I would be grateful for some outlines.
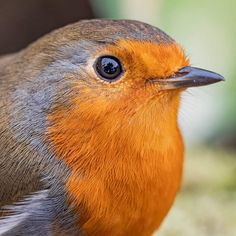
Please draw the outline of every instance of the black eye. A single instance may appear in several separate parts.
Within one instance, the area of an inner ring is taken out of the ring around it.
[[[96,63],[95,68],[97,72],[100,76],[103,79],[110,82],[117,80],[122,72],[122,67],[120,62],[116,57],[112,56],[101,56],[103,57],[99,57]]]

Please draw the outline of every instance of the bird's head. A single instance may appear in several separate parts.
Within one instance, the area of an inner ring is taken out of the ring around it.
[[[222,80],[221,76],[212,72],[190,67],[189,61],[181,47],[171,38],[159,29],[140,22],[127,20],[89,20],[65,27],[40,40],[25,53],[31,56],[30,65],[35,67],[41,73],[36,73],[34,83],[37,91],[31,98],[39,101],[37,106],[44,104],[45,109],[48,113],[46,118],[48,123],[47,131],[51,136],[54,143],[60,147],[60,152],[74,152],[78,149],[80,153],[86,153],[87,145],[93,146],[94,153],[103,144],[104,148],[122,140],[123,145],[129,140],[140,145],[146,142],[150,144],[157,137],[163,137],[164,133],[176,132],[177,128],[177,116],[180,94],[186,87],[205,85]]]

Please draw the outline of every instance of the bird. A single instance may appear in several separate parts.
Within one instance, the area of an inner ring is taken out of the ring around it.
[[[0,236],[51,236],[55,235],[134,236],[150,236],[157,230],[171,207],[181,184],[184,155],[184,143],[178,124],[178,114],[181,95],[187,88],[212,84],[225,79],[219,74],[192,66],[182,47],[173,39],[158,28],[145,23],[133,20],[92,19],[80,21],[56,30],[44,36],[21,51],[0,57],[0,232]]]

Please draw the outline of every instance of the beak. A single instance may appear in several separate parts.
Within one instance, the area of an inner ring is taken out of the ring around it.
[[[166,90],[183,88],[194,87],[203,86],[211,84],[222,81],[224,81],[224,77],[219,74],[206,70],[198,68],[188,66],[179,70],[174,76],[164,79],[159,79],[151,80],[152,82],[157,83],[160,85],[161,89]]]

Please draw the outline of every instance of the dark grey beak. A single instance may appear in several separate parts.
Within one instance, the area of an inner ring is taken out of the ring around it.
[[[224,81],[224,77],[219,74],[206,70],[198,68],[188,66],[181,69],[173,76],[169,78],[163,79],[157,79],[151,80],[152,82],[157,83],[160,85],[161,89],[165,90],[172,89],[184,88],[193,87],[203,86],[211,84],[222,81]]]

